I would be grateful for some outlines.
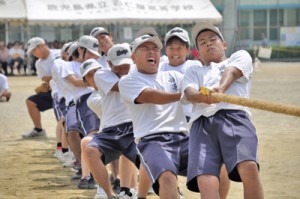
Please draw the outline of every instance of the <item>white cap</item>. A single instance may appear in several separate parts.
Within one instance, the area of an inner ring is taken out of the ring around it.
[[[99,68],[103,68],[102,67],[95,59],[89,59],[85,61],[81,64],[80,68],[81,76],[84,77],[88,74],[91,70]]]
[[[72,42],[68,42],[66,43],[62,46],[61,51],[67,52],[66,49],[70,47],[69,46],[73,43]]]
[[[105,34],[109,35],[108,31],[106,31],[108,30],[102,27],[96,27],[92,29],[90,33],[90,36],[96,37],[98,34]]]
[[[152,27],[145,27],[141,29],[137,32],[135,38],[136,36],[136,38],[147,34],[151,36],[158,36],[158,34],[154,28]]]
[[[134,53],[137,48],[142,44],[148,42],[154,43],[161,51],[162,47],[162,44],[158,36],[142,35],[144,36],[141,36],[135,39],[133,43],[131,43],[132,53]]]
[[[119,66],[125,64],[129,64],[129,65],[133,64],[133,62],[131,58],[131,52],[130,47],[128,43],[123,43],[121,44],[116,44],[112,46],[109,50],[107,54],[107,60],[113,62],[111,63],[115,66]]]
[[[183,41],[188,43],[190,46],[190,41],[189,36],[187,31],[179,27],[176,27],[170,30],[170,31],[166,33],[164,41],[165,41],[165,46],[167,42],[170,38],[174,37],[177,37]]]
[[[199,33],[205,30],[210,30],[216,33],[222,40],[223,42],[224,40],[224,38],[219,29],[213,25],[209,23],[205,22],[203,22],[196,24],[192,29],[192,37],[196,47],[198,50],[197,41],[196,41],[198,34],[199,36]]]
[[[68,56],[72,56],[72,54],[75,53],[73,52],[77,50],[79,46],[78,47],[78,42],[76,41],[74,42],[72,42],[69,46],[68,50],[67,51]]]
[[[83,47],[90,51],[92,53],[100,57],[100,55],[98,51],[99,45],[99,43],[97,39],[91,36],[85,35],[81,37],[80,38],[78,42],[78,46],[81,47]]]
[[[35,37],[31,38],[28,42],[28,44],[27,47],[28,45],[27,53],[29,53],[39,45],[41,44],[45,44],[46,43],[45,40],[39,37]]]

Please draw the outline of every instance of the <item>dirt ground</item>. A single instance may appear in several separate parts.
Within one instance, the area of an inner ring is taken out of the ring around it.
[[[56,198],[60,199],[87,198],[93,198],[96,190],[80,190],[76,188],[77,182],[70,181],[70,177],[73,172],[68,168],[63,168],[61,163],[57,159],[53,157],[55,146],[55,120],[53,111],[47,111],[42,114],[42,123],[48,134],[48,139],[34,140],[21,140],[21,134],[32,128],[32,123],[27,113],[25,103],[25,99],[32,94],[34,89],[40,82],[36,77],[28,76],[24,77],[8,77],[11,91],[13,95],[9,103],[4,102],[0,104],[0,161],[0,199],[19,199],[28,198],[33,199]],[[299,188],[300,184],[300,118],[292,116],[252,109],[253,117],[253,122],[256,126],[260,144],[259,147],[259,155],[261,167],[261,177],[266,199],[280,199],[284,198],[293,199],[300,198]],[[279,102],[296,105],[300,107],[300,63],[263,63],[257,69],[254,74],[252,88],[251,98]],[[228,199],[238,199],[243,198],[242,188],[242,184],[232,182]],[[185,178],[180,177],[180,186],[184,194],[186,199],[190,199],[199,198],[199,194],[193,193],[186,190],[185,185]],[[153,195],[147,198],[159,198]]]

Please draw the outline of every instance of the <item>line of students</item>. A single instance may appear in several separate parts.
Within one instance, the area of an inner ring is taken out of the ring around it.
[[[67,141],[78,162],[81,162],[81,179],[77,188],[95,188],[94,178],[98,184],[96,198],[146,198],[150,185],[161,198],[181,198],[182,196],[178,188],[177,175],[187,175],[187,188],[201,193],[201,198],[226,198],[229,187],[229,179],[244,182],[244,198],[263,198],[258,172],[257,149],[257,136],[249,118],[250,111],[246,108],[217,102],[199,93],[200,86],[206,86],[217,92],[223,92],[249,98],[252,70],[251,57],[244,51],[238,51],[229,58],[225,57],[226,42],[218,29],[210,24],[203,22],[193,28],[192,35],[202,61],[185,60],[189,52],[190,40],[187,31],[178,27],[172,29],[165,35],[165,42],[167,61],[163,62],[160,53],[163,45],[154,29],[142,29],[131,44],[113,44],[112,39],[107,30],[101,27],[94,28],[89,36],[84,36],[66,48],[72,61],[55,60],[52,69],[52,77],[60,89],[65,103],[60,107],[67,106],[65,117]],[[120,190],[113,190],[106,165],[114,161],[112,168],[113,178],[120,179]],[[137,167],[139,171],[139,185],[137,189]]]

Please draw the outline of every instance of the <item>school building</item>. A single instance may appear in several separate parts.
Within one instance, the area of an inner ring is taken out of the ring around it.
[[[229,46],[229,52],[242,48],[250,50],[253,46],[266,45],[293,46],[300,46],[300,0],[206,0],[173,0],[171,5],[167,3],[171,1],[157,0],[146,0],[142,2],[135,0],[97,0],[93,1],[71,0],[62,1],[58,0],[48,1],[24,0],[0,0],[0,10],[3,16],[5,14],[2,8],[6,10],[5,6],[14,6],[13,9],[19,17],[13,16],[10,18],[6,16],[13,13],[9,11],[4,17],[0,15],[0,39],[7,43],[17,41],[26,42],[31,36],[39,36],[44,38],[49,41],[57,40],[62,41],[66,41],[78,39],[82,34],[88,34],[93,27],[98,26],[103,26],[113,33],[114,40],[117,42],[131,42],[136,31],[142,27],[147,26],[152,26],[156,28],[159,34],[163,36],[169,29],[175,26],[180,26],[190,31],[193,25],[201,20],[206,20],[220,27]],[[209,11],[201,8],[206,4],[213,4]],[[115,7],[110,9],[109,4],[123,7],[119,9]],[[88,11],[88,15],[83,15],[81,11],[84,10]],[[42,5],[42,1],[48,3],[47,5]],[[16,1],[16,5],[9,5]]]

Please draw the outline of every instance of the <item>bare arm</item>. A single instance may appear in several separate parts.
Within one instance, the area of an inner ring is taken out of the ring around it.
[[[44,81],[48,83],[49,83],[52,78],[52,76],[43,76],[42,79],[42,81]]]
[[[235,80],[243,76],[242,71],[235,67],[231,66],[231,67],[226,68],[224,72],[220,81],[220,83],[219,87],[213,89],[215,90],[215,91],[223,93],[226,91]]]
[[[194,88],[190,87],[187,87],[184,92],[185,92],[186,99],[192,103],[205,103],[210,104],[215,102],[209,97],[204,95]]]
[[[82,80],[77,78],[73,75],[70,75],[65,78],[76,87],[87,87],[88,85],[87,83]]]
[[[111,91],[119,92],[119,85],[118,87],[119,82],[118,82],[112,87]]]
[[[173,93],[167,92],[160,90],[149,88],[145,88],[135,100],[136,103],[144,103],[161,104],[165,104],[175,102],[180,100],[181,93]]]

